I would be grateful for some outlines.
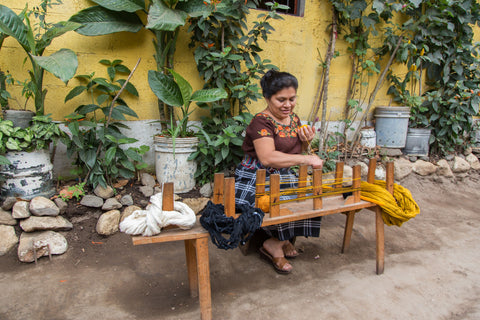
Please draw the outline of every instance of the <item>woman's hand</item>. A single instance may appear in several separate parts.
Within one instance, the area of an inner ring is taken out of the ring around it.
[[[315,129],[312,127],[308,125],[303,125],[299,128],[298,133],[299,137],[301,141],[308,142],[312,140],[315,136]]]
[[[323,160],[319,157],[316,155],[307,155],[306,154],[307,164],[313,167],[313,169],[321,169],[323,166]]]

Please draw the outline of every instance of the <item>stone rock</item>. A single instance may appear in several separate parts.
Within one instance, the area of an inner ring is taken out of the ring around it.
[[[378,180],[385,180],[386,178],[386,171],[384,167],[377,164],[377,166],[375,170],[375,179]]]
[[[105,187],[105,188],[100,185],[98,185],[94,190],[94,194],[99,197],[103,199],[107,199],[113,197],[114,195],[114,190],[113,188],[109,186]]]
[[[466,157],[466,161],[470,164],[471,168],[471,169],[476,170],[480,170],[480,162],[478,158],[473,154],[471,153]]]
[[[362,177],[366,177],[368,174],[368,166],[365,162],[357,160],[354,160],[349,162],[349,166],[353,167],[359,165],[361,169],[361,175]]]
[[[133,199],[131,195],[129,194],[122,196],[120,200],[120,202],[122,205],[127,206],[133,205]]]
[[[153,187],[149,186],[141,186],[140,185],[139,190],[145,197],[149,197],[153,195]]]
[[[44,256],[48,256],[49,252],[48,253],[47,244],[51,255],[57,255],[62,254],[66,252],[68,248],[68,243],[64,236],[59,233],[52,231],[42,231],[44,232],[22,233],[20,237],[20,241],[17,252],[19,260],[23,262],[35,262],[34,253],[34,245],[36,248],[36,252],[37,258]]]
[[[18,242],[18,238],[15,232],[15,228],[13,226],[1,225],[0,226],[0,256],[1,256],[9,252]]]
[[[464,150],[463,155],[467,156],[472,153],[473,149],[472,147],[468,147]]]
[[[17,201],[18,200],[14,197],[7,197],[4,201],[1,208],[4,210],[8,211],[12,209],[14,205]]]
[[[120,215],[121,215],[119,210],[111,210],[101,215],[97,222],[96,229],[97,233],[101,235],[107,235],[105,236],[111,235],[119,231],[119,229]]]
[[[65,213],[68,206],[67,202],[65,201],[60,198],[55,198],[54,201],[55,205],[59,208],[60,214],[61,214]]]
[[[14,205],[12,209],[12,217],[16,219],[22,219],[27,218],[31,216],[31,214],[29,210],[29,203],[26,201],[17,201]]]
[[[186,198],[182,200],[182,202],[189,206],[195,213],[196,214],[198,214],[206,205],[210,199],[208,198],[203,197],[201,198]]]
[[[121,223],[124,219],[132,214],[133,214],[134,211],[139,210],[143,210],[139,207],[134,205],[131,205],[124,209],[121,215],[120,221]]]
[[[40,196],[33,198],[30,202],[29,209],[32,214],[36,216],[58,216],[60,212],[60,210],[53,201],[47,198]]]
[[[2,209],[0,209],[0,225],[6,225],[13,226],[17,224],[17,220],[13,218],[11,213]]]
[[[156,184],[155,178],[151,175],[147,173],[142,173],[141,175],[141,179],[140,179],[143,186],[148,186],[153,188]]]
[[[410,175],[413,169],[413,164],[408,160],[404,158],[399,158],[394,161],[394,176],[395,180],[401,180]]]
[[[352,176],[353,178],[353,169],[351,166],[345,165],[344,166],[343,171],[343,175],[344,181],[342,185],[344,187],[348,187],[353,185]]]
[[[429,162],[428,162],[421,160],[417,160],[413,165],[413,172],[422,176],[425,176],[430,175],[436,172],[437,170],[437,166]]]
[[[453,161],[455,156],[451,154],[450,154],[446,156],[445,159],[445,160],[449,161]]]
[[[103,198],[97,196],[91,195],[85,195],[82,199],[80,203],[81,205],[89,207],[99,208],[103,206],[103,202],[104,204]]]
[[[202,196],[208,198],[210,198],[213,194],[213,190],[212,183],[206,183],[201,187],[199,191]]]
[[[403,154],[401,150],[402,149],[396,148],[380,148],[380,154],[385,156],[392,157],[402,156]]]
[[[64,231],[71,230],[73,227],[72,223],[65,218],[61,216],[51,217],[42,217],[32,216],[20,222],[20,226],[23,231],[27,232],[42,231],[47,230]]]
[[[102,207],[102,210],[108,211],[122,208],[122,204],[115,198],[110,198],[106,200]]]
[[[469,163],[465,160],[458,156],[455,156],[452,166],[452,171],[455,173],[463,173],[468,171],[471,167]]]
[[[154,194],[156,194],[162,192],[162,188],[158,186],[155,186],[154,189]]]
[[[454,175],[449,165],[447,161],[448,160],[442,159],[437,162],[438,169],[437,170],[437,174],[438,174],[445,177],[450,177],[448,178],[454,177]]]

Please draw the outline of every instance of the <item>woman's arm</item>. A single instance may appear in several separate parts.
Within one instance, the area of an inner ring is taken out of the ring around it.
[[[275,150],[274,140],[269,137],[263,137],[265,138],[260,138],[253,141],[256,153],[259,160],[263,165],[267,167],[280,168],[287,168],[292,166],[304,164],[313,166],[315,168],[322,168],[323,162],[318,156],[314,155],[288,154]]]

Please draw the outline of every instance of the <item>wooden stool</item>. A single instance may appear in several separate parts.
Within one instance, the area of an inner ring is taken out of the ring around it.
[[[133,245],[139,245],[179,241],[184,240],[190,293],[192,297],[199,297],[199,301],[202,320],[212,320],[211,292],[209,262],[208,242],[209,238],[209,233],[202,227],[197,219],[195,226],[191,229],[187,230],[182,230],[178,228],[164,228],[159,235],[146,237],[142,236],[136,236],[132,237]],[[173,183],[165,183],[163,187],[163,210],[169,211],[173,211]]]

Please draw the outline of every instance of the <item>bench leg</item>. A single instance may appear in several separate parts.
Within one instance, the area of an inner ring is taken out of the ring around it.
[[[346,220],[344,234],[343,243],[341,253],[345,253],[348,249],[350,244],[350,240],[351,238],[354,220],[355,215],[355,211],[351,211],[346,213]]]
[[[195,240],[185,240],[184,242],[185,246],[186,260],[188,275],[190,293],[191,297],[198,297],[198,284],[197,261],[197,257],[195,245]]]
[[[195,242],[197,257],[198,284],[199,286],[199,295],[201,315],[202,320],[212,320],[211,294],[210,279],[209,261],[208,246],[208,237],[203,237],[205,238],[196,239]]]
[[[384,223],[382,217],[382,210],[378,205],[375,209],[376,231],[376,273],[381,275],[384,271]]]

